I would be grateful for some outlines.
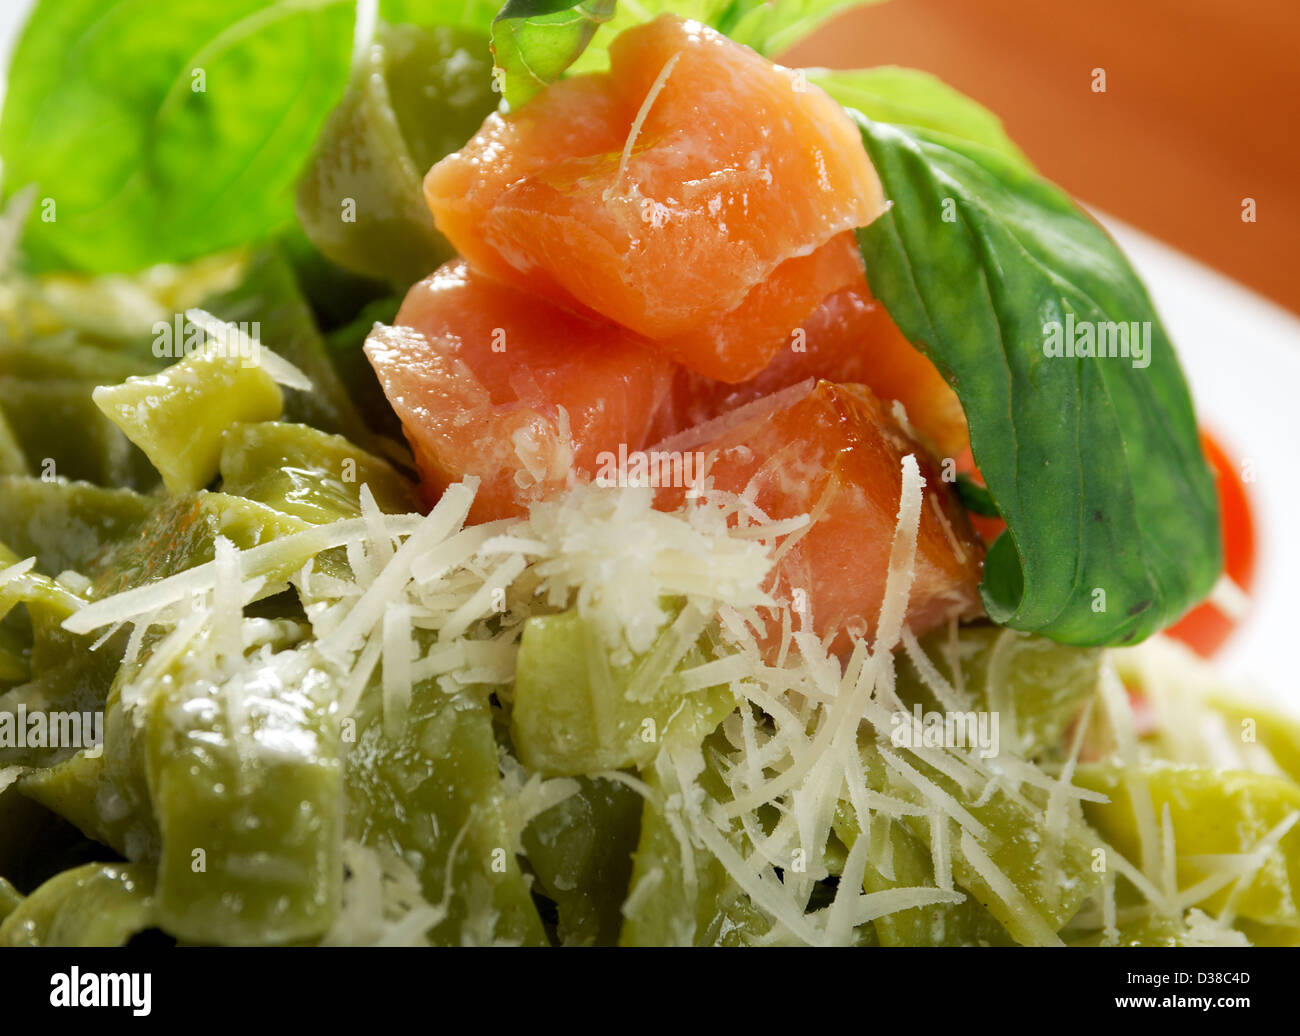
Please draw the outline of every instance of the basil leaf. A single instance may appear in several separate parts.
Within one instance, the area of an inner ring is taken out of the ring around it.
[[[167,0],[42,0],[33,11],[14,52],[0,133],[7,182],[15,188],[34,182],[44,202],[38,204],[23,242],[30,262],[40,268],[71,266],[93,272],[133,270],[158,262],[187,260],[254,239],[291,218],[292,185],[326,114],[343,89],[349,70],[353,5],[334,0],[314,2],[247,0],[178,5]]]
[[[1007,135],[998,116],[929,73],[896,66],[881,66],[858,70],[804,69],[807,80],[819,86],[843,106],[857,110],[874,120],[940,132],[982,145],[1029,166],[1029,161]]]
[[[1194,411],[1176,355],[1141,282],[1113,241],[1059,189],[997,152],[955,138],[878,123],[856,113],[866,147],[892,207],[859,235],[871,288],[909,338],[925,351],[959,395],[969,421],[973,454],[1008,529],[989,550],[981,589],[987,612],[998,623],[1080,645],[1134,643],[1173,621],[1210,590],[1222,568],[1215,485],[1199,446]],[[1135,356],[1048,355],[1070,329],[1106,330],[1136,321]]]
[[[434,25],[467,30],[486,35],[499,7],[497,0],[381,0],[379,11],[382,18],[391,24],[406,23],[421,25]]]
[[[600,24],[610,19],[615,12],[615,0],[585,0],[575,3],[564,0],[507,0],[493,24],[491,45],[495,60],[499,86],[507,101],[517,108],[545,85],[558,79],[586,48]]]
[[[181,262],[258,239],[293,222],[293,185],[326,117],[348,82],[356,5],[350,0],[247,0],[177,4],[167,0],[38,0],[13,52],[0,128],[0,146],[8,194],[34,182],[39,199],[22,241],[28,265],[37,270],[72,268],[94,273],[130,271],[161,262]],[[417,21],[487,32],[496,6],[488,0],[382,0],[380,11],[389,21]]]
[[[612,0],[507,0],[492,30],[499,86],[512,107],[523,103],[546,84],[554,81],[566,72],[600,71],[608,67],[607,44],[625,29],[654,19],[661,14],[672,13],[707,24],[741,43],[769,56],[793,46],[838,13],[881,0],[723,0],[639,0],[617,4]]]
[[[767,55],[780,53],[811,34],[830,18],[847,10],[881,0],[780,0],[779,4],[766,0],[734,0],[724,5],[722,14],[710,23],[734,40]]]

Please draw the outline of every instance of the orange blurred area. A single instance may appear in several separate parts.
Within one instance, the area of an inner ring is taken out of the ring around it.
[[[1080,0],[1068,4],[1039,0],[894,0],[847,14],[784,56],[787,64],[844,67],[897,64],[929,70],[994,110],[1041,171],[1085,202],[1142,229],[1300,313],[1300,278],[1294,274],[1294,254],[1300,243],[1300,191],[1294,187],[1300,162],[1300,0],[1251,0],[1243,5],[1213,0]],[[1256,222],[1243,222],[1243,199],[1255,200]],[[1093,92],[1095,69],[1105,69],[1105,93]]]

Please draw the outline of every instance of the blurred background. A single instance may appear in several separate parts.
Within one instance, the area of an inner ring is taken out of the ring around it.
[[[1231,276],[1295,312],[1300,312],[1300,188],[1300,0],[1070,0],[893,0],[846,14],[784,57],[786,64],[840,67],[897,64],[928,70],[993,109],[1040,170],[1086,203],[1139,228]],[[1256,223],[1243,222],[1243,200],[1254,199]],[[1105,70],[1105,93],[1093,91],[1095,69]]]

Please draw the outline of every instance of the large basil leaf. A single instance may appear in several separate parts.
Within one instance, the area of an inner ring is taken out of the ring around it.
[[[165,0],[41,0],[30,17],[13,56],[0,133],[7,183],[15,189],[31,182],[55,205],[52,221],[39,203],[23,242],[30,262],[37,267],[73,267],[92,272],[132,270],[157,262],[186,260],[252,240],[290,217],[293,182],[326,114],[341,93],[348,74],[354,5],[332,0],[314,2],[247,0],[178,4]]]
[[[1175,353],[1141,282],[1110,237],[1059,190],[1012,159],[954,137],[878,123],[858,114],[866,147],[892,206],[859,236],[871,288],[910,339],[924,349],[959,395],[969,422],[973,454],[1008,529],[989,550],[981,593],[990,617],[1002,624],[1077,645],[1138,642],[1176,619],[1211,588],[1222,568],[1215,486],[1199,446],[1194,412]],[[1136,322],[1149,331],[1148,366],[1128,357],[1048,356],[1048,325],[1069,326]]]
[[[838,102],[878,121],[941,132],[982,145],[1029,166],[1029,161],[1007,135],[998,116],[929,73],[897,66],[881,66],[860,70],[804,69],[807,80],[819,86]]]
[[[127,271],[157,263],[183,261],[255,240],[293,221],[293,186],[323,123],[348,81],[356,5],[352,0],[231,0],[179,3],[170,0],[38,0],[12,55],[0,134],[8,192],[36,183],[38,202],[22,242],[27,261],[35,269],[75,268],[93,273]],[[486,32],[496,7],[490,0],[382,0],[380,11],[388,20],[431,23]]]

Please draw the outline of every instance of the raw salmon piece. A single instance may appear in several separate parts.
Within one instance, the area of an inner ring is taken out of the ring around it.
[[[850,636],[873,636],[883,600],[901,488],[901,462],[906,453],[915,455],[925,484],[914,577],[906,618],[908,627],[919,635],[953,617],[970,618],[981,613],[978,589],[984,549],[928,452],[905,434],[870,390],[862,385],[838,385],[822,381],[800,398],[745,420],[707,444],[695,447],[712,459],[707,472],[714,489],[750,494],[759,508],[772,520],[812,514],[816,521],[778,561],[773,588],[778,598],[792,604],[803,589],[806,602],[803,619],[819,637],[833,636],[832,649],[841,654],[851,648]],[[662,491],[659,506],[676,507],[686,495],[681,490]]]
[[[760,375],[778,356],[790,339],[791,331],[812,317],[824,289],[851,285],[864,280],[862,260],[853,233],[848,230],[807,255],[785,260],[769,278],[755,287],[738,308],[725,316],[679,335],[654,343],[661,352],[703,377],[729,384]]]
[[[900,402],[917,437],[937,456],[959,458],[970,450],[965,414],[956,395],[927,356],[911,345],[880,302],[872,297],[863,277],[854,284],[831,295],[807,317],[759,375],[741,384],[720,383],[683,367],[675,373],[673,387],[657,419],[654,439],[665,438],[812,377],[843,384],[866,384],[884,403]]]
[[[524,513],[527,505],[564,487],[571,478],[590,479],[599,468],[599,453],[641,449],[670,382],[671,366],[623,328],[588,320],[476,272],[461,259],[446,265],[410,290],[391,328],[379,326],[367,340],[367,354],[412,446],[430,503],[449,484],[471,474],[483,479],[470,520],[477,522]]]
[[[568,77],[549,86],[526,105],[506,117],[493,112],[466,146],[432,166],[424,181],[424,192],[439,229],[474,267],[537,293],[574,301],[542,269],[528,262],[525,255],[510,255],[520,266],[512,266],[485,235],[485,220],[496,199],[512,184],[520,183],[546,169],[558,156],[609,153],[622,148],[631,114],[610,88],[607,74]]]
[[[840,106],[818,88],[701,24],[666,15],[622,33],[612,44],[610,72],[564,80],[546,88],[515,114],[490,117],[466,148],[436,164],[425,179],[425,195],[440,229],[470,261],[565,304],[594,311],[657,342],[679,362],[723,380],[740,381],[759,372],[802,317],[847,281],[840,263],[808,260],[843,232],[869,223],[882,210],[882,192],[856,128]],[[755,292],[776,274],[781,280],[771,291]]]

